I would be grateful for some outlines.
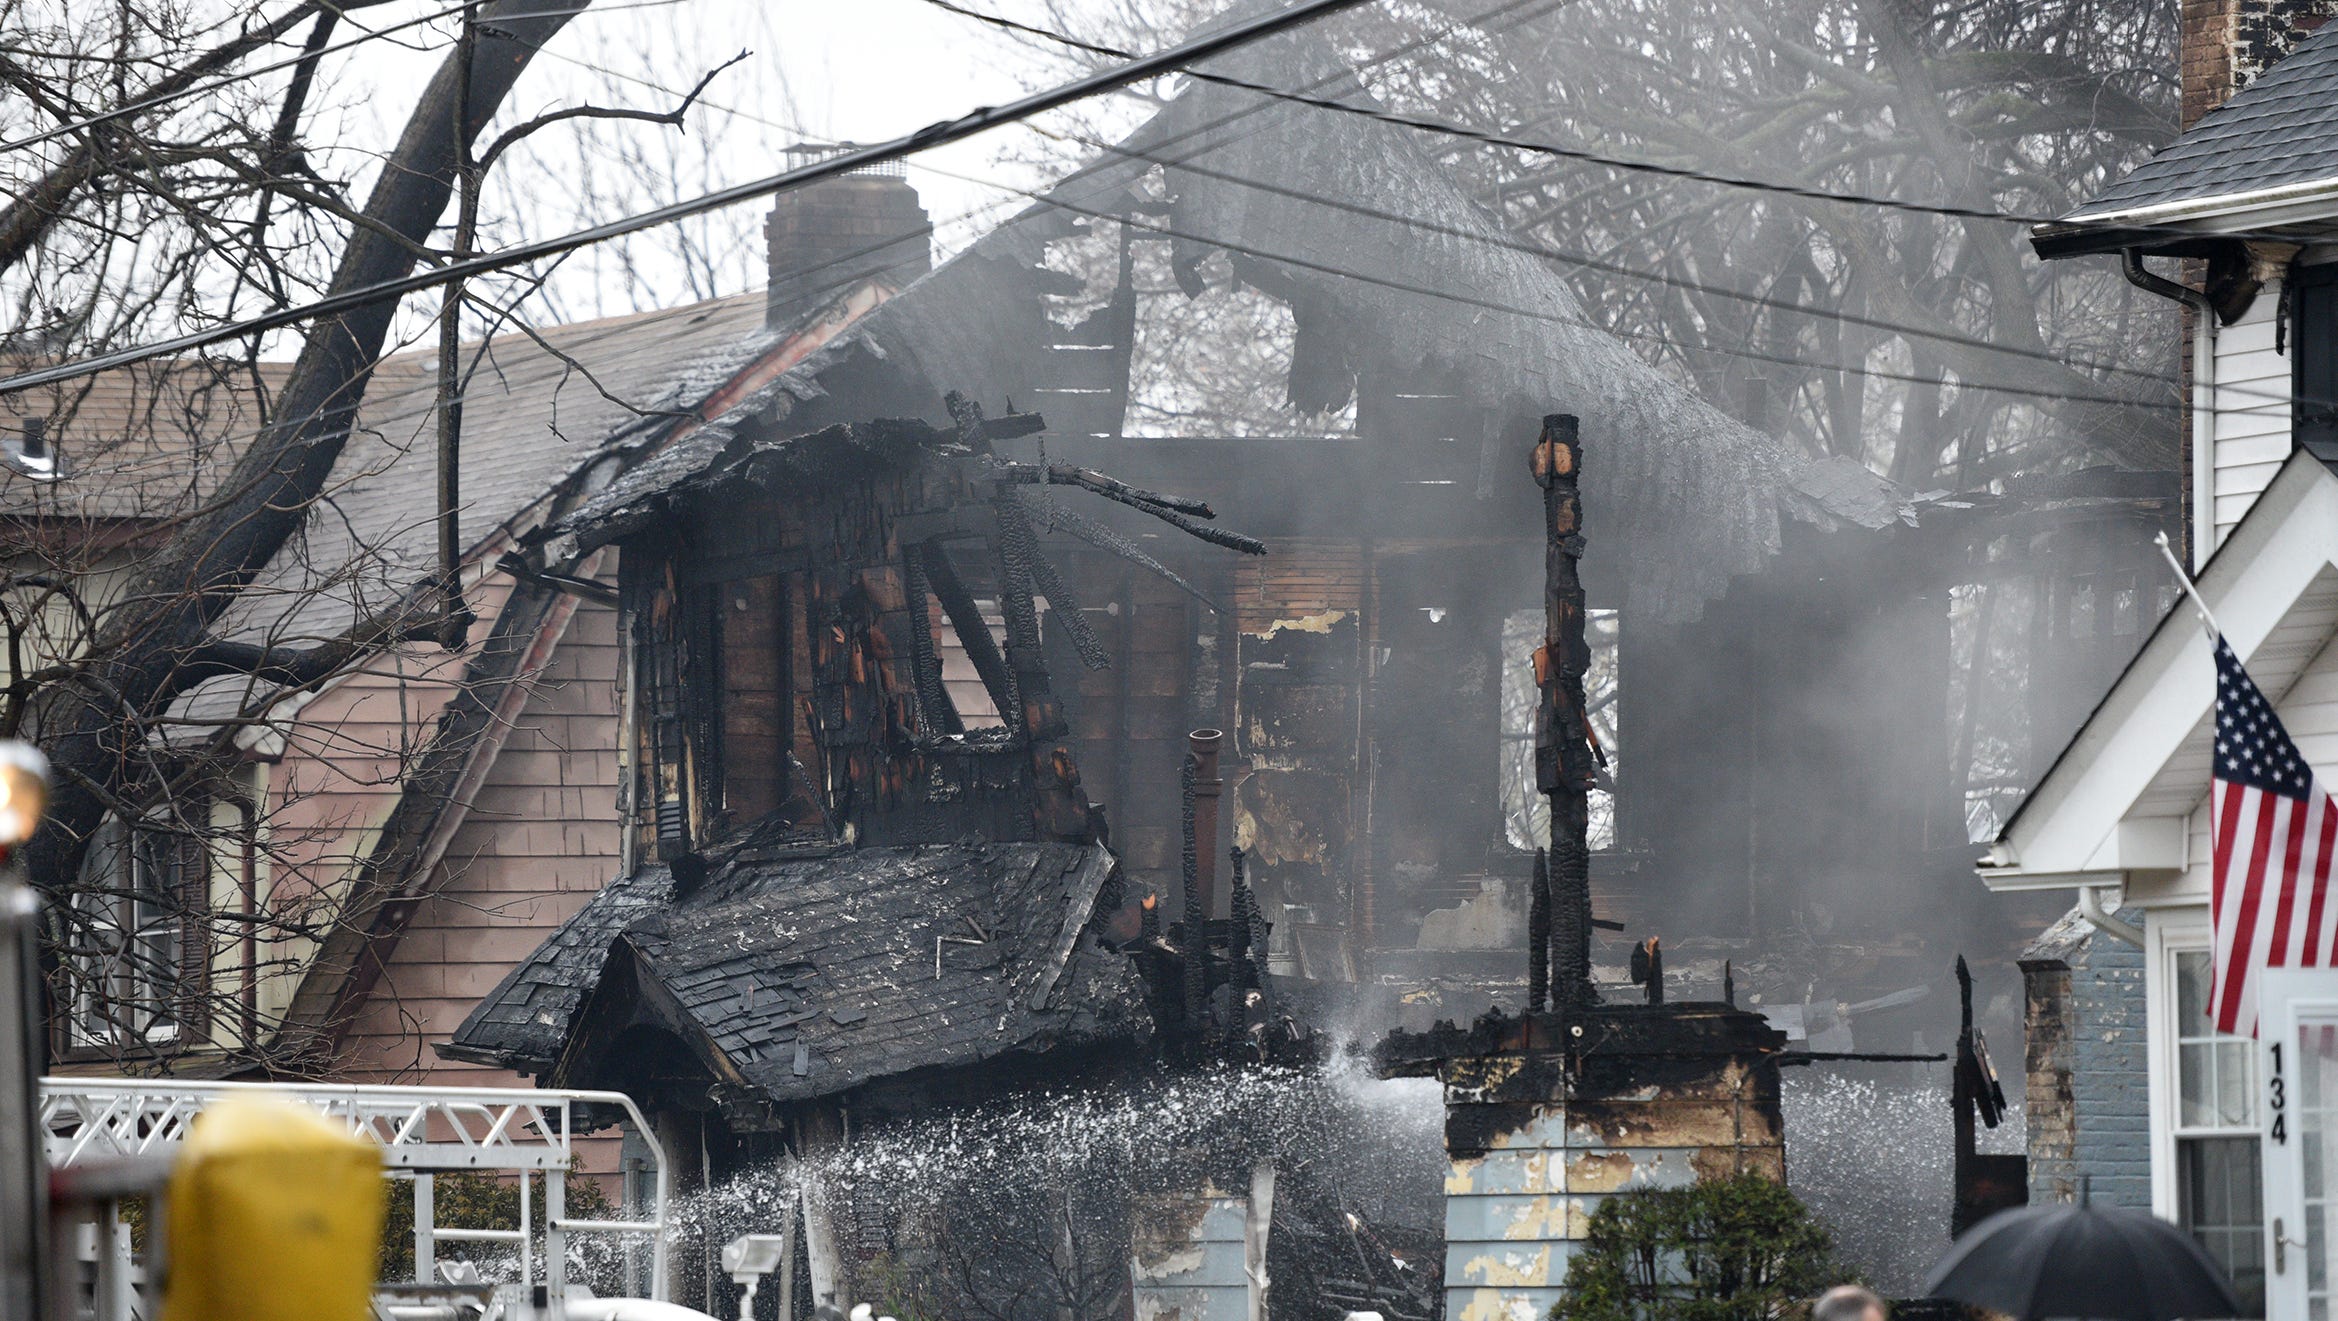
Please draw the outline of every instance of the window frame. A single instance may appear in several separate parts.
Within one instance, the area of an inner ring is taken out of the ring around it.
[[[2242,1229],[2258,1249],[2257,1271],[2263,1272],[2262,1245],[2267,1213],[2257,1043],[2250,1039],[2208,1029],[2205,1014],[2186,1013],[2183,990],[2185,964],[2198,960],[2205,975],[2214,953],[2204,941],[2170,944],[2164,951],[2171,1014],[2168,1024],[2171,1049],[2167,1079],[2171,1105],[2168,1182],[2173,1186],[2173,1220],[2206,1245],[2192,1214],[2194,1201],[2188,1177],[2194,1154],[2208,1144],[2246,1143],[2247,1155],[2242,1165],[2252,1178],[2256,1203],[2254,1220],[2232,1220],[2206,1228],[2226,1235]],[[2217,1109],[2225,1070],[2236,1057],[2244,1070],[2239,1089],[2247,1113],[2239,1122],[2191,1123],[2185,1122],[2186,1059],[2191,1050],[2208,1047],[2205,1058],[2214,1061],[2208,1105]],[[2261,1298],[2266,1283],[2260,1278],[2257,1291]]]
[[[70,969],[51,1031],[52,1047],[67,1060],[117,1059],[126,1055],[175,1055],[208,1045],[207,999],[214,955],[209,937],[215,864],[208,837],[216,795],[208,786],[197,786],[176,802],[149,808],[133,821],[109,812],[85,856],[83,876],[88,879],[92,865],[106,868],[102,890],[82,886],[70,901],[84,915],[81,938],[102,941],[98,949],[69,954]],[[194,829],[166,823],[173,813],[202,824]],[[125,954],[138,945],[145,949],[135,957]]]
[[[2200,1039],[2180,1018],[2180,960],[2189,955],[2209,955],[2214,943],[2205,903],[2152,909],[2145,926],[2146,1054],[2152,1212],[2161,1218],[2190,1227],[2182,1178],[2183,1144],[2197,1139],[2258,1138],[2255,1051],[2250,1049],[2249,1126],[2183,1124],[2180,1038]],[[2260,1142],[2257,1215],[2260,1231],[2264,1222],[2266,1189]]]

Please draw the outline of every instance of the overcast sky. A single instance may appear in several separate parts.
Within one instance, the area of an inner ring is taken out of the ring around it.
[[[682,88],[745,48],[750,57],[716,78],[685,134],[645,124],[558,127],[538,136],[530,156],[503,167],[489,191],[490,210],[519,211],[531,237],[563,232],[583,223],[776,172],[787,164],[781,149],[802,137],[877,142],[981,106],[1002,104],[1067,71],[997,30],[918,0],[774,0],[610,0],[579,15],[536,59],[506,107],[508,121],[585,101],[665,110],[673,99],[650,85]],[[1033,162],[1051,149],[1028,129],[1007,128],[917,157],[910,176],[937,224],[944,256],[1022,203],[1006,186],[1040,187],[1049,171]],[[421,84],[442,60],[455,28],[448,23],[409,31],[413,41],[375,42],[345,56],[336,75],[337,109],[313,124],[313,140],[374,148],[395,138]],[[569,316],[624,311],[626,302],[675,303],[704,291],[684,288],[629,290],[606,254],[576,258],[563,270],[560,312]],[[751,203],[715,226],[736,257],[722,292],[732,292],[762,266],[760,219],[768,203]],[[653,162],[668,196],[628,195],[609,179],[620,138]],[[361,11],[366,28],[381,28],[445,6],[437,0]],[[1036,7],[1013,0],[981,0],[991,10],[1037,21]],[[1134,102],[1087,110],[1127,123],[1141,111]],[[661,273],[655,252],[638,264]]]

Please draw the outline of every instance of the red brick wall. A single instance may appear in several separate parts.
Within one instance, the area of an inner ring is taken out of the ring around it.
[[[2181,69],[2181,122],[2187,128],[2261,73],[2338,11],[2338,0],[2182,0],[2179,58]]]

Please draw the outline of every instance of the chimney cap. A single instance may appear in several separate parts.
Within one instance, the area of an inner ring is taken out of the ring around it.
[[[858,149],[858,144],[847,142],[830,144],[800,143],[783,148],[783,153],[789,158],[791,171]],[[847,171],[847,176],[859,176],[902,179],[906,178],[906,164],[899,160],[867,163]]]

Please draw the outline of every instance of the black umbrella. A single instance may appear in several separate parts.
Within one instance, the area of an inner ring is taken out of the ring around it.
[[[2024,1321],[2046,1318],[2096,1318],[2105,1321],[2178,1321],[2239,1316],[2242,1308],[2224,1274],[2187,1231],[2142,1211],[2062,1203],[2004,1210],[1976,1226],[1954,1244],[1928,1275],[1926,1294],[1996,1311]]]

